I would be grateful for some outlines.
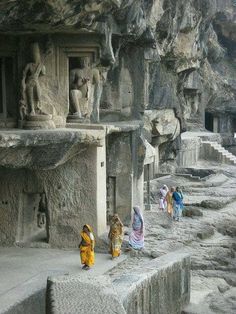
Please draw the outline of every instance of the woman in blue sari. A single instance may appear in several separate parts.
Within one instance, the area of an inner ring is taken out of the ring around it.
[[[174,202],[174,212],[173,219],[177,221],[179,221],[181,216],[182,216],[182,211],[184,206],[183,203],[183,195],[179,188],[180,187],[176,187],[176,189],[173,193],[172,197]]]
[[[138,206],[134,206],[136,207],[133,207],[134,212],[132,226],[132,231],[129,237],[129,245],[134,249],[140,250],[141,249],[144,247],[144,222],[142,214],[140,209]]]

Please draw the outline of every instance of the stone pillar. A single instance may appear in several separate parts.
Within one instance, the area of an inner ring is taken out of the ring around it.
[[[97,235],[99,236],[105,232],[106,232],[106,153],[105,138],[103,141],[103,146],[99,147],[96,148],[96,180],[96,187],[97,185],[96,194],[96,202],[97,220],[96,225],[97,223]]]
[[[218,125],[219,120],[218,117],[214,116],[213,119],[213,131],[214,133],[218,133],[219,126]]]
[[[154,169],[154,175],[158,174],[159,170],[159,146],[155,146],[156,153],[155,154]]]

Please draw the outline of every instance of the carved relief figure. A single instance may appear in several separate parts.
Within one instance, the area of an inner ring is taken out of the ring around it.
[[[41,114],[40,105],[41,91],[39,81],[40,76],[45,75],[46,71],[45,67],[41,59],[40,53],[39,46],[37,42],[36,42],[31,45],[32,62],[27,64],[23,72],[22,85],[22,98],[20,102],[20,113],[22,120],[28,111],[28,115],[34,115],[37,113]]]
[[[95,93],[94,92],[98,89],[96,88],[100,83],[100,75],[99,70],[95,68],[91,68],[90,63],[90,59],[88,56],[79,58],[80,63],[79,68],[73,69],[70,72],[70,99],[72,110],[73,115],[77,115],[79,119],[85,120],[89,120],[91,114],[90,105],[93,107]],[[97,100],[95,98],[95,103]]]

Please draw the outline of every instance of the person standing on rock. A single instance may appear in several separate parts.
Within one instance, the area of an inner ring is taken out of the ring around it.
[[[87,224],[83,226],[83,229],[81,233],[81,237],[82,239],[79,245],[80,250],[81,264],[83,265],[82,269],[87,270],[89,270],[92,265],[94,265],[94,251],[95,241],[94,236],[92,232],[92,229],[90,225]]]
[[[110,252],[112,256],[112,259],[116,257],[120,256],[121,251],[121,247],[123,240],[124,234],[123,229],[123,225],[118,215],[119,214],[114,214],[112,218],[111,219],[110,230],[108,236],[108,237],[110,241]]]
[[[167,205],[166,197],[169,190],[167,186],[166,185],[162,185],[164,186],[160,189],[160,201],[159,206],[160,210],[164,211],[165,209],[166,211]]]
[[[132,231],[129,237],[129,246],[134,249],[139,250],[143,248],[144,246],[144,220],[140,209],[138,206],[134,206],[136,207],[133,207],[134,212],[132,226]]]
[[[173,218],[177,221],[179,221],[181,216],[182,216],[183,202],[183,195],[180,189],[178,188],[180,187],[176,187],[176,189],[174,193],[173,192],[174,208],[174,214]]]
[[[166,197],[167,205],[167,211],[170,217],[173,217],[173,194],[175,190],[174,186],[173,188],[172,186],[169,192],[168,190]]]

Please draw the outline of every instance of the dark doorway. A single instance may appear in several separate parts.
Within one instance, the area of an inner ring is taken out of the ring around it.
[[[232,119],[232,133],[235,134],[236,132],[236,117]]]
[[[205,112],[205,128],[209,131],[213,132],[213,115],[210,113],[209,112]]]
[[[14,61],[12,57],[0,57],[0,118],[1,120],[7,122],[8,118],[12,118],[16,119],[17,115],[16,97],[15,96],[16,92],[15,83],[15,74]]]

